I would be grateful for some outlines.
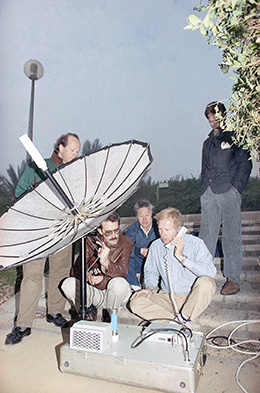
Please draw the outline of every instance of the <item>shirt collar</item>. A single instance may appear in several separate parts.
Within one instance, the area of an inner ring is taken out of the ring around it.
[[[152,222],[151,225],[148,230],[149,231],[145,231],[145,228],[144,230],[143,226],[140,225],[141,228],[145,234],[147,236],[150,231],[152,227]]]
[[[60,166],[64,163],[63,162],[62,158],[58,156],[58,154],[54,151],[51,157],[51,159],[54,163],[55,165]]]

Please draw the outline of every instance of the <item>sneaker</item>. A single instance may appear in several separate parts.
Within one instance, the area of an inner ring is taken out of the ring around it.
[[[68,321],[64,318],[63,319],[62,315],[59,313],[54,316],[50,314],[47,314],[46,320],[48,321],[46,322],[52,323],[56,326],[58,327],[65,328],[69,327],[69,325]]]
[[[8,334],[5,341],[5,345],[11,345],[19,343],[22,341],[23,337],[28,336],[31,334],[31,328],[28,327],[24,330],[23,331],[21,327],[16,327],[12,332]]]
[[[240,291],[239,284],[238,284],[235,282],[227,280],[225,284],[223,286],[220,292],[220,294],[225,295],[231,295],[236,294]]]

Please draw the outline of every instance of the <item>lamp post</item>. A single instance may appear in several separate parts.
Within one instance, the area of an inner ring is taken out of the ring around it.
[[[157,187],[157,201],[159,201],[159,189],[162,189],[169,188],[169,183],[167,182],[163,182],[165,183],[159,183],[159,185]]]
[[[28,135],[31,140],[33,140],[33,124],[34,104],[35,82],[35,81],[39,79],[43,76],[44,72],[43,66],[42,65],[39,61],[35,60],[29,60],[25,63],[24,68],[24,72],[27,77],[32,80],[31,87],[31,96],[30,103],[29,118],[28,131]],[[27,153],[26,159],[27,165],[31,160],[31,158],[27,151]]]

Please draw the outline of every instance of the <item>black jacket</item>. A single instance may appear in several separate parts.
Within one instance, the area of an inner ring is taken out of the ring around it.
[[[236,145],[234,143],[232,136],[235,136],[234,132],[227,131],[223,132],[222,131],[215,135],[213,129],[203,144],[202,159],[201,182],[201,195],[205,192],[209,185],[213,192],[217,194],[226,193],[232,186],[241,194],[247,183],[252,169],[252,162],[249,158],[249,153]]]

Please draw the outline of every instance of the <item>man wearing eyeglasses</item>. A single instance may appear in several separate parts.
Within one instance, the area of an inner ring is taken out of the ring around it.
[[[87,295],[87,320],[97,320],[97,308],[102,308],[107,309],[109,313],[113,308],[119,309],[125,306],[131,294],[131,289],[129,284],[125,279],[128,273],[130,257],[133,246],[133,240],[127,236],[120,233],[120,216],[114,211],[101,225],[97,230],[98,232],[97,236],[88,237],[86,243],[86,253],[87,269],[86,273],[87,285],[86,291]],[[67,278],[62,285],[62,290],[69,301],[73,303],[78,311],[80,304],[80,285],[79,281],[80,271],[80,258],[78,258],[73,266],[72,273],[73,277]]]

